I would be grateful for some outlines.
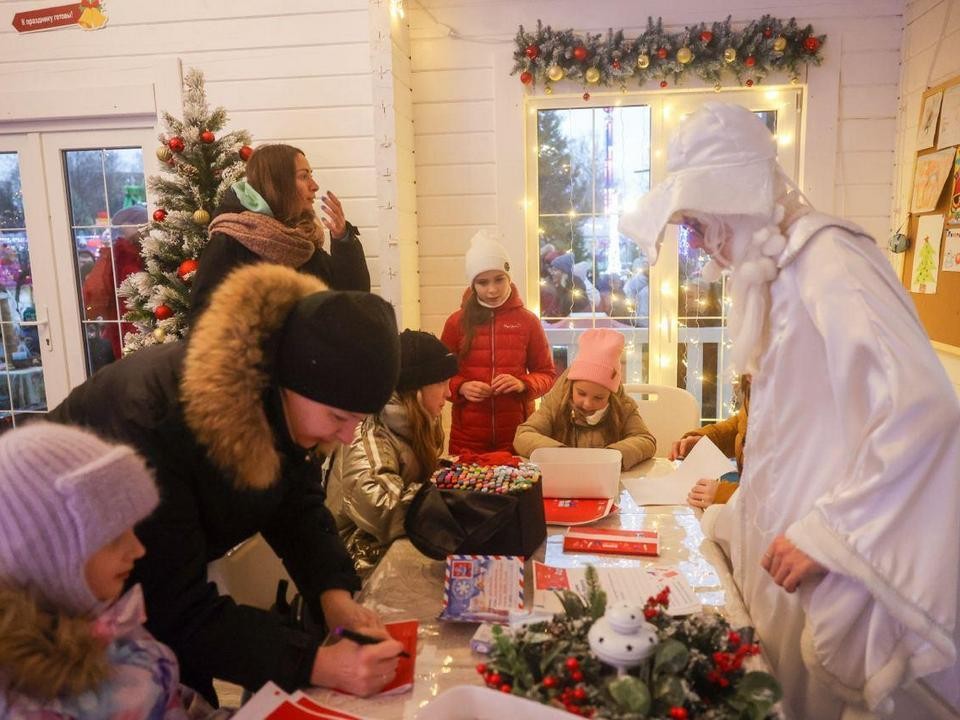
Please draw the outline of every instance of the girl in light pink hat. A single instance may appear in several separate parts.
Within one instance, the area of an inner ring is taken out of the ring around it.
[[[519,426],[514,441],[516,453],[527,456],[540,447],[612,448],[622,453],[622,469],[627,470],[654,454],[657,443],[640,416],[636,402],[625,393],[622,383],[620,358],[624,347],[624,335],[612,329],[592,329],[584,332],[579,341],[577,355],[569,369],[544,398],[538,410]]]

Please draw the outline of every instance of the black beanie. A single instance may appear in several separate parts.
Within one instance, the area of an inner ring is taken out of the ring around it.
[[[377,295],[356,291],[345,292],[327,291],[312,294],[300,300],[288,316],[281,331],[277,353],[277,377],[280,385],[315,401],[349,412],[371,414],[379,412],[390,398],[396,384],[399,367],[399,344],[393,307]]]
[[[458,360],[439,339],[430,333],[405,329],[400,336],[401,365],[397,391],[403,391],[418,388],[445,380],[456,374],[458,370]]]

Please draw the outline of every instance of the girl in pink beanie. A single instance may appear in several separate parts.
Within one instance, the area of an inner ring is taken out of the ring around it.
[[[612,448],[621,451],[623,471],[654,455],[656,441],[643,422],[634,400],[625,393],[622,383],[620,358],[624,345],[624,335],[612,329],[589,329],[581,335],[578,345],[578,353],[568,370],[544,398],[538,410],[518,427],[514,442],[516,452],[527,457],[538,447]]]

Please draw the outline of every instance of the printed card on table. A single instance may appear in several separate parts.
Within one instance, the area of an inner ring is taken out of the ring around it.
[[[670,604],[666,612],[672,615],[685,615],[700,611],[702,604],[685,577],[675,568],[667,566],[647,567],[596,567],[600,587],[607,593],[607,603],[627,602],[642,606],[649,597],[657,595],[664,587],[670,586]],[[587,594],[586,567],[563,568],[550,566],[534,561],[534,610],[553,613],[562,613],[562,607],[555,590],[569,590],[583,596]]]
[[[440,619],[473,622],[491,621],[496,622],[507,622],[510,612],[523,609],[524,562],[522,557],[514,556],[451,555],[447,557],[444,585],[444,604]]]
[[[613,498],[544,498],[544,506],[545,520],[548,525],[559,525],[568,526],[586,524],[602,519],[617,509]]]
[[[364,720],[364,718],[319,704],[300,691],[291,695],[269,681],[245,704],[232,716],[232,720]]]
[[[571,528],[564,534],[563,547],[564,552],[578,552],[612,554],[658,556],[659,552],[659,534],[657,530],[638,530],[603,528]]]

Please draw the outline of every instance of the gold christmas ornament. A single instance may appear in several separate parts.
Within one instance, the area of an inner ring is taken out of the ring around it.
[[[585,78],[587,82],[592,83],[597,83],[600,79],[600,74],[599,70],[595,67],[589,67],[585,72]]]
[[[714,92],[720,93],[719,92],[721,91],[722,87],[720,83],[719,82],[714,85]]]
[[[737,54],[735,48],[728,48],[724,50],[723,57],[724,61],[728,63],[732,63],[736,60]]]
[[[157,158],[162,162],[168,162],[172,156],[172,152],[169,147],[165,145],[157,148],[156,153]]]
[[[800,83],[799,77],[793,76],[790,80],[791,85],[796,85]]]
[[[689,47],[683,47],[678,50],[676,55],[678,62],[682,64],[686,64],[690,63],[693,59],[693,54]]]
[[[641,69],[645,69],[649,67],[650,63],[650,56],[644,53],[639,55],[637,61],[637,66]]]
[[[783,36],[779,36],[774,40],[773,47],[774,51],[778,52],[782,52],[786,49],[787,45],[787,39]]]
[[[547,71],[547,75],[550,80],[556,82],[563,80],[565,74],[563,68],[558,65],[551,65]]]
[[[209,213],[205,210],[201,208],[197,210],[193,213],[192,218],[195,223],[199,225],[206,226],[210,221],[210,217]]]
[[[162,328],[158,327],[153,330],[153,335],[154,339],[158,342],[163,342],[166,336],[166,331]]]
[[[553,92],[553,88],[548,85],[544,87],[544,93],[547,95],[551,95]]]

